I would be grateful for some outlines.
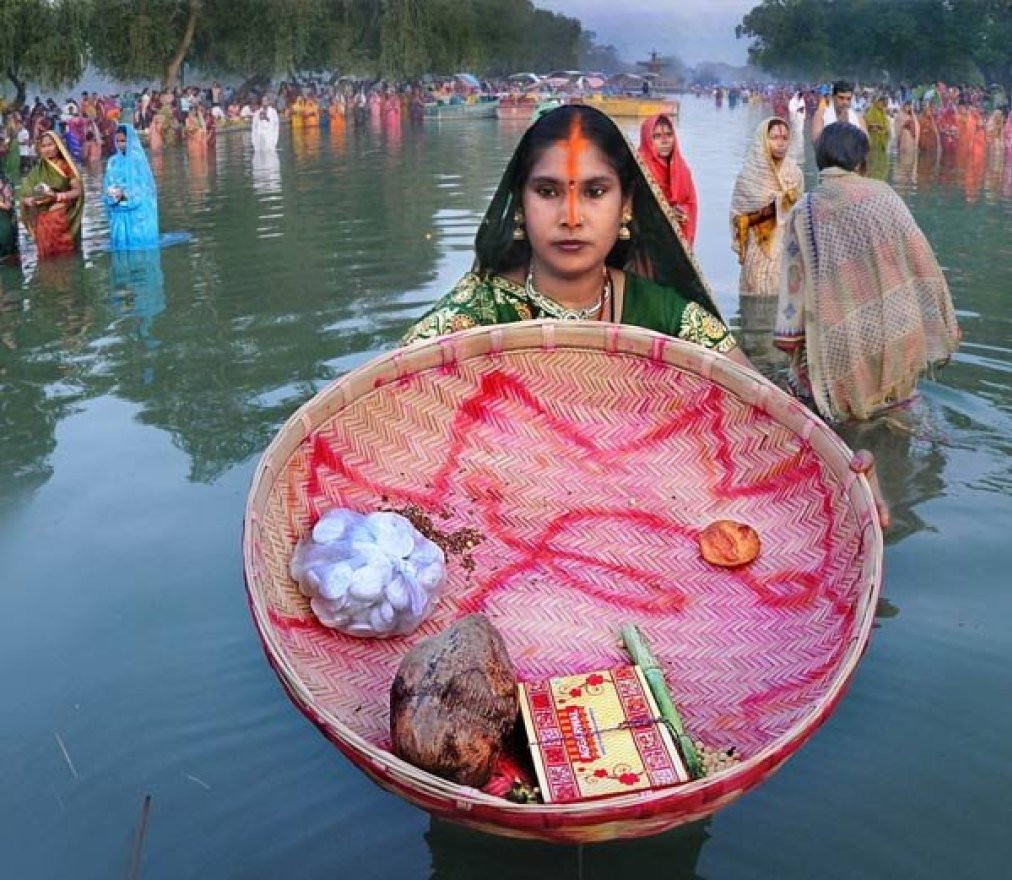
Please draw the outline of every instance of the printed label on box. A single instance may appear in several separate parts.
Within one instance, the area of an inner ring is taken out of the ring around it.
[[[519,684],[521,709],[544,802],[567,802],[675,785],[690,779],[670,732],[662,720],[639,666],[625,665],[610,669]]]

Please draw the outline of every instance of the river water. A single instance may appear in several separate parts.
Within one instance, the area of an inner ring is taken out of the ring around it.
[[[262,655],[245,603],[239,543],[245,497],[259,453],[291,412],[322,386],[386,347],[468,268],[473,232],[523,126],[486,121],[437,123],[391,135],[359,131],[283,140],[278,165],[256,165],[241,134],[224,134],[209,161],[192,164],[180,149],[155,162],[163,230],[192,234],[154,260],[114,260],[101,248],[107,232],[91,176],[83,259],[0,272],[0,693],[0,875],[15,878],[110,878],[127,876],[144,796],[151,795],[140,877],[151,878],[609,877],[644,873],[673,878],[1005,877],[1012,857],[1012,589],[1012,457],[1012,321],[1012,170],[926,166],[889,170],[947,270],[965,339],[959,354],[903,416],[844,434],[849,443],[874,450],[897,525],[887,537],[884,596],[870,646],[846,698],[818,734],[767,783],[705,822],[646,840],[576,848],[498,839],[444,825],[371,784],[291,706]],[[761,313],[739,305],[726,216],[732,184],[761,111],[686,98],[679,133],[701,194],[698,254],[723,310],[759,363],[776,374]]]

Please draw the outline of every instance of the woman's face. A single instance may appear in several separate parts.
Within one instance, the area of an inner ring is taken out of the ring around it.
[[[51,136],[45,136],[40,139],[39,148],[42,157],[48,160],[56,159],[59,155],[58,147]]]
[[[772,158],[776,160],[782,160],[787,154],[789,148],[790,140],[789,132],[786,126],[779,124],[773,124],[768,131],[768,140],[770,147]]]
[[[577,277],[589,271],[602,269],[606,258],[616,241],[623,211],[628,209],[630,200],[624,199],[618,175],[595,144],[585,140],[579,148],[570,141],[558,141],[547,148],[533,166],[522,194],[526,230],[536,265],[562,277]]]
[[[115,139],[116,147],[119,153],[124,154],[126,153],[127,143],[127,138],[124,132],[121,131],[116,133]]]
[[[654,128],[651,137],[655,150],[661,158],[666,159],[670,157],[674,149],[675,139],[673,128],[669,125],[663,122],[659,122]]]

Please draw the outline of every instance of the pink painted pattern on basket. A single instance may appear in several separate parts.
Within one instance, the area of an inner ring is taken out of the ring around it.
[[[881,537],[868,512],[871,495],[846,472],[847,449],[797,404],[715,355],[666,339],[658,357],[654,334],[622,328],[620,336],[587,333],[572,344],[573,329],[558,325],[542,349],[500,327],[491,352],[487,330],[417,347],[360,370],[328,389],[310,404],[312,432],[306,437],[305,412],[283,429],[284,455],[268,449],[250,500],[259,522],[245,531],[246,566],[251,605],[270,657],[296,703],[354,760],[378,781],[430,810],[501,833],[573,840],[650,833],[712,811],[768,774],[811,733],[839,697],[867,637],[880,575]],[[547,807],[536,820],[520,806],[473,800],[462,815],[440,781],[412,784],[412,769],[388,754],[388,689],[401,656],[411,645],[476,609],[486,613],[503,634],[521,679],[530,681],[625,662],[616,634],[626,621],[640,623],[663,663],[690,731],[712,745],[734,745],[747,761],[728,777],[679,787],[651,823],[656,791],[626,814],[609,803],[583,818],[555,817]],[[476,528],[485,538],[472,550],[473,570],[451,555],[448,583],[432,617],[408,639],[359,641],[319,627],[286,571],[291,549],[323,511],[337,504],[364,511],[419,505],[443,531]],[[717,569],[701,560],[696,542],[701,529],[718,517],[753,525],[763,542],[758,560],[740,570]]]

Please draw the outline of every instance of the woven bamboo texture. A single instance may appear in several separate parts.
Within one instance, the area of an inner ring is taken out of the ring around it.
[[[839,701],[866,644],[881,580],[882,539],[868,482],[850,469],[851,453],[821,421],[770,383],[710,351],[639,329],[592,323],[529,322],[472,330],[381,356],[324,389],[289,420],[263,455],[251,488],[244,527],[244,567],[252,615],[269,659],[293,701],[340,750],[379,784],[438,816],[498,834],[562,841],[588,841],[652,834],[714,812],[769,776],[811,735]],[[389,753],[388,690],[401,657],[413,644],[478,609],[502,631],[521,680],[584,671],[626,661],[617,634],[623,622],[638,622],[661,660],[690,732],[711,746],[735,746],[744,760],[730,771],[683,786],[568,805],[517,805],[424,773]],[[319,626],[287,573],[291,551],[324,510],[338,505],[366,511],[410,505],[424,509],[442,532],[473,527],[483,537],[463,555],[449,554],[449,581],[432,616],[412,637],[359,641]],[[763,550],[755,562],[739,570],[717,569],[700,559],[696,537],[709,522],[722,517],[744,521],[759,531]]]

